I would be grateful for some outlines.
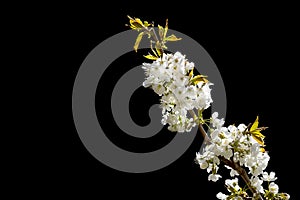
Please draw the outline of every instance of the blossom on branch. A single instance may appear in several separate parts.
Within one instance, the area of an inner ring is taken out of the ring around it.
[[[195,81],[195,76],[193,75],[194,63],[187,60],[179,51],[174,54],[163,54],[161,58],[159,58],[151,63],[143,63],[143,68],[147,79],[143,83],[143,87],[150,87],[161,97],[162,119],[162,124],[168,124],[169,131],[187,132],[191,131],[191,129],[197,125],[197,119],[188,116],[188,111],[195,109],[202,110],[207,109],[212,104],[211,91],[210,86],[213,84],[202,79]]]
[[[244,124],[224,126],[225,122],[223,118],[219,118],[218,113],[214,112],[208,120],[203,118],[203,111],[210,107],[213,101],[210,88],[213,84],[203,75],[194,75],[194,63],[189,61],[181,52],[169,53],[165,53],[167,42],[182,40],[174,35],[167,36],[168,26],[168,19],[164,28],[158,24],[159,35],[153,30],[154,23],[143,22],[138,18],[132,18],[128,16],[130,25],[133,30],[137,30],[139,34],[134,45],[134,50],[137,51],[139,44],[142,39],[143,35],[147,35],[150,40],[150,46],[152,53],[144,57],[154,61],[150,63],[143,63],[142,67],[145,73],[144,87],[153,89],[153,91],[161,97],[160,102],[160,106],[162,110],[162,124],[167,125],[169,130],[175,132],[190,132],[193,127],[198,126],[201,133],[205,140],[205,145],[201,152],[196,152],[195,162],[208,173],[208,180],[216,182],[223,177],[218,172],[221,164],[231,171],[229,173],[232,179],[225,179],[225,186],[229,193],[228,195],[220,192],[215,196],[222,200],[228,200],[232,199],[237,200],[249,199],[258,200],[285,200],[291,198],[288,194],[279,192],[279,186],[274,182],[277,178],[274,171],[269,173],[266,171],[270,157],[268,153],[265,149],[264,136],[261,132],[268,127],[259,127],[259,120],[258,115],[253,123],[247,126]],[[246,187],[241,187],[238,182],[241,178],[244,182]],[[203,125],[207,126],[208,133],[203,129]]]

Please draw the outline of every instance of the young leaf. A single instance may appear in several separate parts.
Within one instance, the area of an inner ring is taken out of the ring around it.
[[[258,115],[256,119],[250,128],[250,132],[254,131],[258,128],[259,120],[258,122],[259,118]]]
[[[164,28],[162,26],[158,25],[159,33],[160,39],[163,40],[164,32]]]
[[[192,78],[194,74],[193,73],[193,68],[189,73],[189,77]]]
[[[142,33],[138,33],[140,34],[138,35],[134,46],[134,50],[137,52],[138,47],[141,41],[144,34],[144,32],[140,32]]]
[[[128,14],[127,16],[129,19],[130,27],[131,29],[139,31],[141,29],[145,28],[151,24],[147,24],[149,23],[145,21],[145,25],[139,18],[131,18]]]
[[[147,56],[144,55],[145,58],[152,60],[157,60],[158,58],[150,54],[146,55]]]
[[[255,121],[250,128],[250,130],[249,131],[253,138],[254,139],[260,144],[260,145],[265,146],[264,144],[264,140],[265,136],[259,131],[264,130],[268,127],[258,127],[259,121],[258,122],[259,118],[258,115]]]
[[[165,40],[166,36],[168,29],[168,19],[166,19],[166,22],[164,30],[163,38],[164,38]]]
[[[153,51],[154,56],[158,58],[159,56],[158,57],[157,53],[153,48],[152,43],[153,43],[155,42],[151,40],[150,42],[150,46],[152,53]]]
[[[149,23],[147,22],[149,21],[144,21],[144,26],[146,27],[153,26],[153,24]]]
[[[160,45],[159,41],[157,41],[155,47],[157,53],[160,58],[161,56],[163,53],[163,52]]]
[[[177,41],[182,39],[183,38],[178,38],[173,34],[165,38],[165,41]]]
[[[204,81],[202,82],[206,83],[209,81],[204,77],[208,77],[203,75],[202,75],[198,75],[190,79],[190,82],[195,85],[197,85],[199,82]]]
[[[260,149],[260,153],[261,152],[263,153],[267,151],[265,149],[261,147]]]
[[[257,134],[253,133],[251,133],[253,138],[257,141],[260,145],[265,146],[264,144],[264,140],[262,139],[265,138]]]

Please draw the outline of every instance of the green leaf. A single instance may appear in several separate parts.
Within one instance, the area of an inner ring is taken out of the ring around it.
[[[192,78],[194,74],[193,75],[193,71],[194,67],[189,73],[189,77]]]
[[[131,18],[128,14],[127,16],[129,19],[130,24],[130,28],[134,29],[132,30],[136,30],[138,31],[143,28],[145,27],[142,21],[138,18]]]
[[[250,133],[251,131],[255,131],[258,127],[259,122],[258,119],[259,121],[259,116],[257,116],[255,121],[252,125],[250,129]]]
[[[154,43],[151,39],[150,44],[150,46],[151,50],[155,56],[156,57],[158,58],[159,56],[158,57],[157,53],[153,48],[152,43]]]
[[[161,50],[161,46],[159,42],[160,41],[157,41],[155,47],[157,53],[160,58],[163,53],[162,48]]]
[[[145,27],[149,27],[150,25],[154,25],[152,24],[147,22],[149,21],[144,21],[144,25]]]
[[[152,60],[157,60],[159,58],[157,57],[156,57],[150,54],[146,55],[147,56],[144,55],[145,58]]]
[[[208,81],[206,78],[207,76],[202,75],[198,75],[190,79],[190,82],[195,85],[196,85],[200,82],[203,81],[205,83],[209,82]]]
[[[252,133],[252,137],[261,145],[264,146],[264,144],[263,137],[262,137],[258,135],[256,135]]]
[[[259,131],[264,130],[268,127],[258,127],[259,122],[259,118],[257,115],[256,119],[250,128],[250,131],[249,131],[252,136],[260,145],[265,146],[264,144],[264,140],[265,136]]]
[[[164,32],[164,28],[162,26],[158,25],[159,33],[160,39],[163,40]]]
[[[178,38],[173,34],[167,37],[165,37],[165,41],[177,41],[182,39],[183,38]]]
[[[265,152],[267,151],[263,148],[261,146],[260,148],[260,152],[264,153]]]
[[[138,47],[141,41],[144,34],[144,32],[140,32],[142,33],[138,33],[140,34],[138,35],[134,46],[134,50],[137,52]]]
[[[168,19],[166,19],[166,22],[164,30],[163,38],[164,38],[165,40],[166,36],[168,29]]]

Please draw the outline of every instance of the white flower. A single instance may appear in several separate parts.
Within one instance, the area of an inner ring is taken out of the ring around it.
[[[273,182],[272,181],[269,185],[269,191],[274,194],[277,194],[279,189],[278,185]]]
[[[257,143],[256,143],[252,145],[251,148],[251,155],[253,158],[257,157],[260,152],[260,145]]]
[[[230,175],[231,177],[238,176],[239,175],[237,171],[226,165],[224,166],[228,169],[230,169]]]
[[[276,177],[275,176],[275,172],[270,172],[270,174],[266,173],[268,172],[263,172],[262,176],[262,180],[270,182],[270,181],[274,181],[278,178]]]
[[[225,185],[229,186],[228,187],[228,191],[231,192],[232,188],[234,191],[238,191],[240,190],[240,186],[238,184],[238,178],[235,178],[231,180],[230,179],[226,179],[225,181]]]
[[[240,132],[244,132],[247,127],[245,124],[239,124],[238,127],[237,127]]]
[[[211,181],[216,182],[218,180],[220,180],[218,179],[222,177],[222,176],[218,174],[211,174],[208,176],[208,180]]]
[[[227,199],[228,195],[222,194],[224,193],[219,192],[216,196],[218,199],[225,200]]]
[[[213,142],[214,141],[216,143],[221,143],[222,142],[220,136],[219,138],[220,130],[216,129],[212,130],[212,131],[210,136]]]
[[[208,167],[208,163],[205,161],[201,162],[199,162],[200,168],[202,169],[206,169]]]
[[[228,128],[229,132],[233,133],[237,133],[238,129],[237,130],[236,126],[232,125],[229,125]]]
[[[261,180],[257,177],[251,177],[251,184],[258,192],[263,193],[264,193],[264,191],[262,185],[263,181]]]
[[[186,88],[186,96],[193,100],[194,100],[196,99],[198,94],[197,95],[198,89],[195,85],[188,85]]]
[[[218,119],[218,114],[219,116],[218,112],[214,112],[212,115],[211,120],[212,126],[217,129],[219,129],[223,126],[225,121],[224,121],[223,117],[222,119]]]
[[[231,168],[230,175],[232,177],[240,175],[239,174],[236,170],[232,169]]]
[[[196,160],[199,165],[201,169],[205,169],[209,167],[207,166],[209,166],[207,161],[206,161],[204,156],[202,156],[198,151],[196,154]]]
[[[162,96],[166,90],[165,87],[159,84],[154,84],[152,87],[155,92],[156,93],[160,96]]]
[[[229,160],[233,155],[233,153],[231,149],[228,149],[224,150],[221,154],[222,156]],[[224,141],[229,141],[225,139],[224,139]],[[226,144],[223,146],[228,146]]]
[[[146,77],[143,83],[143,87],[151,87],[161,98],[162,118],[161,122],[165,125],[168,124],[168,130],[176,132],[190,132],[191,130],[196,124],[192,116],[187,116],[188,110],[199,109],[206,109],[212,104],[211,91],[211,87],[212,83],[205,83],[201,81],[195,85],[190,81],[191,77],[189,75],[190,71],[194,69],[194,63],[188,61],[179,51],[174,54],[163,54],[163,56],[152,63],[143,63],[142,69],[143,67]]]
[[[192,81],[194,75],[191,73],[194,68],[194,63],[187,60],[185,55],[181,54],[179,51],[174,54],[168,54],[164,53],[161,57],[151,63],[143,63],[142,69],[144,69],[145,79],[142,86],[150,88],[161,97],[160,106],[162,109],[162,118],[161,123],[168,126],[169,130],[175,132],[190,132],[192,128],[202,121],[199,122],[198,116],[191,116],[190,111],[195,110],[204,110],[210,107],[212,100],[210,87],[214,83],[201,81]],[[201,153],[197,152],[195,161],[199,164],[201,169],[205,169],[209,173],[208,180],[216,182],[223,176],[217,174],[219,167],[221,157],[234,162],[242,167],[248,168],[248,174],[251,175],[250,182],[253,188],[258,192],[263,194],[265,190],[262,185],[263,181],[269,181],[269,192],[273,194],[273,197],[281,197],[289,200],[289,195],[285,193],[278,193],[279,189],[278,185],[273,182],[277,179],[274,172],[264,172],[268,164],[270,158],[267,152],[261,152],[261,146],[251,135],[246,133],[247,126],[244,124],[239,124],[238,126],[232,125],[224,127],[225,122],[223,118],[219,119],[217,111],[211,115],[209,131],[210,135],[210,144],[206,145]],[[238,178],[224,181],[231,195],[229,196],[219,192],[217,198],[223,200],[229,199],[242,200],[243,191],[238,184]],[[230,171],[230,177],[239,176],[238,172],[230,167],[226,166]],[[261,179],[258,177],[262,175]]]
[[[155,77],[151,76],[150,76],[143,82],[143,86],[147,88],[148,87],[149,87],[154,83]]]
[[[188,75],[177,73],[179,74],[175,74],[177,75],[173,77],[174,81],[174,85],[181,87],[183,87],[187,85],[189,80],[189,76],[186,76]]]
[[[214,84],[210,83],[206,83],[206,84],[202,86],[199,90],[197,99],[195,101],[195,105],[194,105],[196,109],[202,110],[203,109],[207,109],[213,101],[211,97],[211,91],[210,86]]]

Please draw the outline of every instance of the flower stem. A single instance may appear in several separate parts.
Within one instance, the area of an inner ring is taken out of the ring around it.
[[[198,128],[204,139],[205,144],[210,143],[211,143],[210,139],[207,134],[201,123],[199,123],[198,126]],[[195,119],[198,119],[197,115],[195,114],[194,110],[189,110],[190,115]]]
[[[199,124],[198,126],[198,130],[199,129],[201,133],[204,138],[204,140],[205,144],[210,143],[211,143],[210,139],[207,134],[202,125],[203,124]]]
[[[145,31],[149,34],[150,34],[153,39],[156,45],[157,44],[159,45],[159,49],[163,54],[164,52],[164,50],[163,50],[161,42],[158,37],[154,29],[155,28],[150,28],[150,29],[146,27],[145,26]]]

